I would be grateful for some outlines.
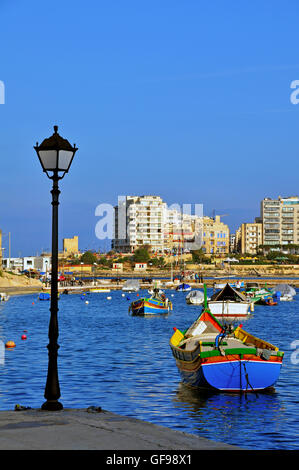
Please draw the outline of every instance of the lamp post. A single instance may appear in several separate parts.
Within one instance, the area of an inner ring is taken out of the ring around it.
[[[58,320],[57,316],[58,310],[58,218],[59,192],[58,182],[68,172],[77,149],[75,145],[72,147],[70,143],[58,134],[58,126],[54,126],[54,134],[50,137],[44,140],[40,145],[36,144],[34,148],[36,151],[43,170],[46,174],[53,182],[53,186],[51,191],[52,197],[52,247],[51,290],[50,313],[49,331],[48,358],[48,373],[44,396],[47,401],[40,407],[44,410],[53,411],[63,409],[63,406],[58,400],[60,396],[60,390],[58,377],[57,360],[59,345],[57,344],[58,336]]]

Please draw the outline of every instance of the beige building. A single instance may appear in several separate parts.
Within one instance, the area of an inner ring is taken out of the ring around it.
[[[258,250],[259,245],[262,245],[263,239],[263,223],[243,223],[240,227],[240,251],[243,255],[245,253],[252,254],[256,254]]]
[[[215,215],[215,218],[203,217],[203,221],[202,248],[205,254],[225,254],[229,253],[230,241],[229,231],[229,227],[220,220],[220,216]]]
[[[77,255],[79,254],[78,241],[78,236],[74,236],[73,238],[64,238],[63,241],[63,254],[65,257],[70,256]]]

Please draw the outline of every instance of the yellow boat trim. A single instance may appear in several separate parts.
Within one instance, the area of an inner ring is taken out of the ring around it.
[[[247,342],[253,344],[255,347],[263,349],[270,349],[276,351],[280,350],[279,349],[279,348],[273,345],[250,334],[243,330],[239,327],[238,327],[234,330],[234,334],[236,338],[241,340],[243,343]]]

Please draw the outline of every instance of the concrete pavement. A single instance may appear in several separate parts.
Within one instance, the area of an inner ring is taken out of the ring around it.
[[[50,412],[37,409],[30,409],[22,411],[0,411],[0,450],[159,450],[242,450],[238,447],[211,441],[207,439],[143,421],[118,415],[104,410],[98,411],[95,407],[84,409],[66,409],[59,411]]]

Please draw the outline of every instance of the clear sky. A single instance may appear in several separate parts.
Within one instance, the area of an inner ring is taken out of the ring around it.
[[[5,104],[0,104],[0,227],[4,233],[3,246],[8,247],[8,235],[11,231],[11,256],[29,256],[50,248],[51,230],[51,183],[41,171],[33,146],[52,134],[54,124],[58,124],[60,134],[79,147],[69,174],[61,181],[59,240],[78,234],[80,249],[97,249],[104,244],[95,237],[95,208],[102,203],[116,204],[118,195],[158,194],[169,204],[203,203],[205,215],[229,214],[222,219],[234,230],[243,222],[251,222],[259,213],[260,201],[265,197],[299,195],[299,106],[291,103],[291,82],[299,79],[299,4],[297,0],[219,0],[215,1],[191,0],[50,0],[0,0],[0,80],[5,86]]]

